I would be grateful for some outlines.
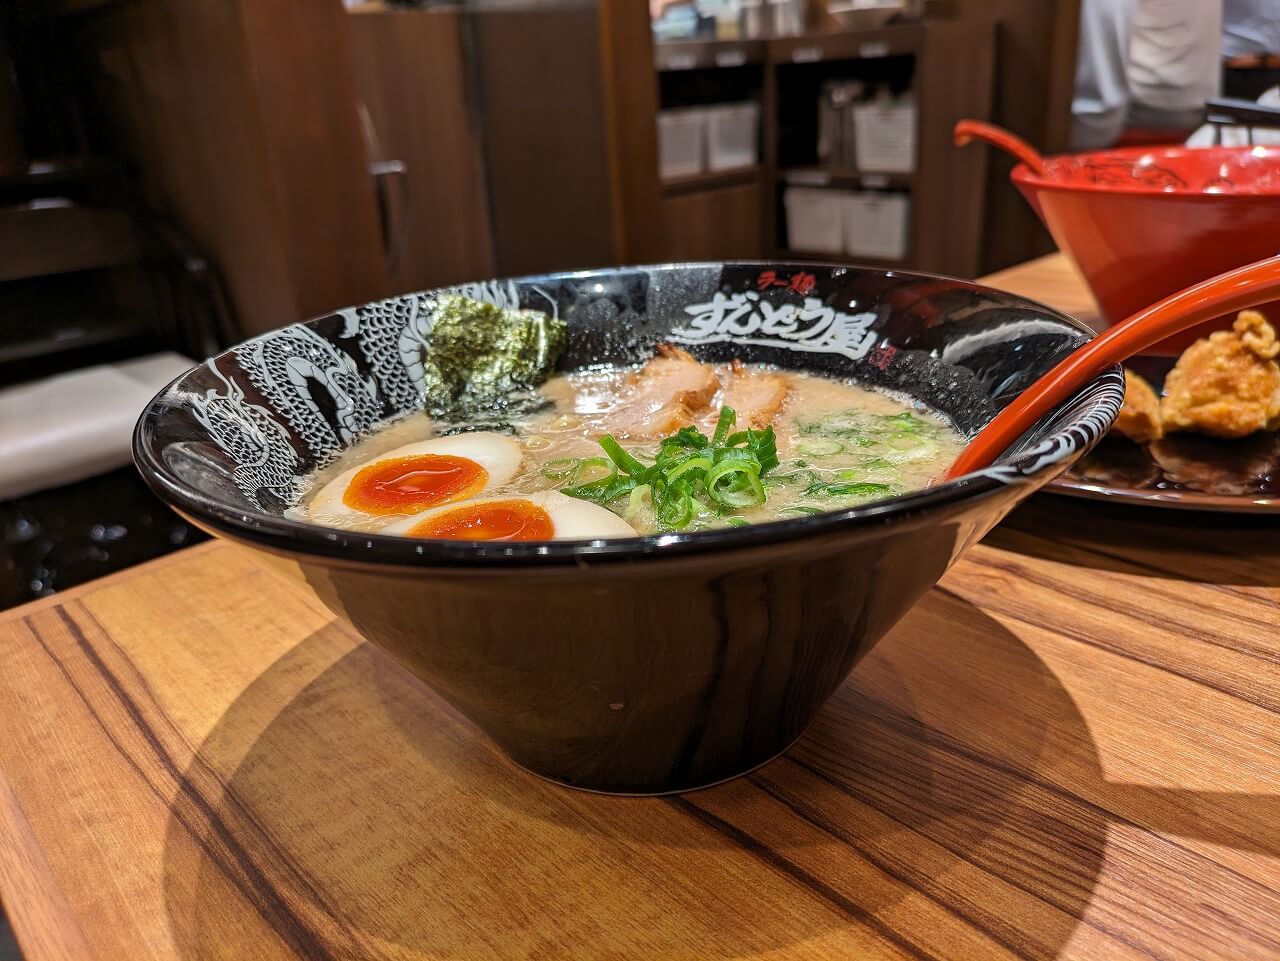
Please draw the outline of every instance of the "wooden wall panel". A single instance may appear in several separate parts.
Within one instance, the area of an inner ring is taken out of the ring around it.
[[[661,260],[686,261],[728,259],[755,259],[763,256],[760,213],[763,193],[758,183],[743,186],[697,192],[668,198],[663,202],[666,236],[666,242]]]
[[[930,109],[919,118],[918,151],[921,161],[916,178],[916,190],[912,200],[912,265],[934,272],[970,278],[982,273],[982,249],[989,151],[980,148],[959,150],[954,146],[952,131],[956,122],[964,118],[989,119],[994,67],[995,26],[988,21],[927,23],[924,51],[918,66],[918,90]]]
[[[240,0],[276,200],[286,241],[286,254],[300,310],[306,317],[388,294],[390,280],[381,238],[373,181],[368,172],[369,160],[360,131],[357,96],[350,45],[350,18],[340,0]]]
[[[609,140],[608,147],[613,192],[614,260],[626,263],[654,262],[664,257],[663,226],[660,210],[661,189],[656,174],[659,162],[655,116],[658,109],[658,83],[653,67],[652,31],[647,5],[629,0],[601,0],[599,20],[605,112]]]
[[[507,275],[596,266],[615,262],[612,184],[601,78],[600,23],[595,3],[574,3],[543,8],[498,6],[471,14],[492,210],[497,273]]]
[[[77,36],[89,74],[86,88],[95,94],[99,125],[115,131],[121,151],[134,160],[151,200],[216,264],[228,285],[242,332],[252,334],[380,294],[387,285],[372,186],[363,154],[341,0],[135,0],[103,8],[81,20]]]
[[[218,0],[142,0],[103,11],[84,24],[80,37],[90,75],[88,87],[99,98],[96,106],[120,140],[119,147],[135,161],[152,205],[170,215],[187,235],[214,260],[225,278],[243,333],[258,332],[302,317],[288,276],[248,58],[237,7]]]
[[[1070,121],[1070,108],[1074,77],[1080,0],[952,0],[955,16],[967,20],[984,20],[998,25],[996,92],[993,119],[1047,153],[1066,150]],[[989,272],[1054,250],[1052,239],[1008,179],[1013,161],[994,151],[988,165],[987,223],[983,240],[983,270]]]
[[[407,241],[404,253],[392,276],[392,288],[401,292],[489,277],[494,274],[492,242],[479,123],[469,105],[467,69],[462,46],[462,17],[451,11],[371,11],[349,15],[357,87],[369,113],[384,159],[396,159],[407,165],[408,201]]]

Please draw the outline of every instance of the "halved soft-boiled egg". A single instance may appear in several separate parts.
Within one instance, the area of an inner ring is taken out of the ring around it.
[[[519,468],[523,454],[518,443],[508,436],[491,432],[469,432],[420,442],[393,449],[345,472],[326,484],[313,499],[309,509],[312,520],[320,523],[360,515],[389,516],[417,515],[429,509],[472,498],[510,481]]]
[[[628,523],[603,507],[552,490],[525,495],[514,495],[475,499],[430,510],[413,517],[396,521],[386,527],[383,532],[411,537],[477,541],[520,541],[575,540],[638,536]]]

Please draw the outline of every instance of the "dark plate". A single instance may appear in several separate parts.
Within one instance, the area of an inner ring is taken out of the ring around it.
[[[1236,440],[1224,440],[1188,434],[1174,434],[1148,445],[1138,445],[1120,436],[1111,436],[1045,488],[1048,492],[1113,502],[1175,509],[1226,512],[1280,513],[1280,433],[1267,432]],[[1158,389],[1171,365],[1167,360],[1144,358],[1133,366]]]
[[[1186,510],[1202,510],[1223,512],[1280,513],[1280,434],[1269,433],[1244,441],[1225,442],[1195,437],[1172,437],[1159,442],[1162,453],[1177,455],[1180,474],[1190,483],[1173,480],[1156,462],[1149,448],[1120,439],[1108,439],[1081,463],[1046,486],[1046,492],[1113,502]],[[1270,457],[1269,466],[1263,470],[1249,468],[1249,458],[1260,453]],[[1145,461],[1151,464],[1154,476],[1144,480],[1134,466]],[[1220,446],[1231,444],[1235,450],[1223,451]]]

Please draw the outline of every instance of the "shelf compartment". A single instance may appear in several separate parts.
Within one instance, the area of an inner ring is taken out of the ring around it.
[[[156,335],[147,319],[137,314],[111,310],[91,314],[86,312],[54,329],[10,342],[0,342],[0,370],[16,364],[27,364],[71,353],[97,351],[111,347],[121,348],[155,339]]]
[[[119,266],[138,262],[141,245],[133,224],[127,214],[118,210],[90,208],[68,203],[42,203],[0,208],[0,282],[32,277]]]
[[[714,68],[725,69],[765,63],[765,42],[760,40],[731,41],[727,40],[684,40],[680,41],[667,41],[654,44],[655,67],[660,72],[670,72]]]
[[[924,40],[924,26],[915,23],[864,31],[819,33],[767,40],[768,60],[779,65],[816,63],[830,61],[869,60],[916,54],[922,49]]]
[[[781,169],[778,173],[778,180],[786,185],[796,186],[827,187],[844,189],[893,190],[911,189],[914,181],[914,174],[866,172],[849,169],[818,166],[802,166]]]
[[[121,162],[114,157],[91,156],[36,158],[19,171],[0,174],[0,188],[17,188],[47,187],[55,185],[78,184],[121,176],[123,169]]]
[[[758,164],[719,171],[708,171],[692,175],[665,179],[662,183],[663,194],[670,196],[754,183],[760,178],[762,167]]]

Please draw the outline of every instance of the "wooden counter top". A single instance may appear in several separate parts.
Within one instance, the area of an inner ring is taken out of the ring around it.
[[[860,665],[795,749],[743,780],[676,798],[620,799],[566,791],[520,771],[422,685],[246,552],[210,543],[0,616],[0,894],[29,961],[57,959],[618,958],[1280,958],[1280,524],[1253,519],[1137,511],[1040,495],[968,555]],[[1002,285],[1068,308],[1088,305],[1071,273],[1055,258],[999,275]]]

